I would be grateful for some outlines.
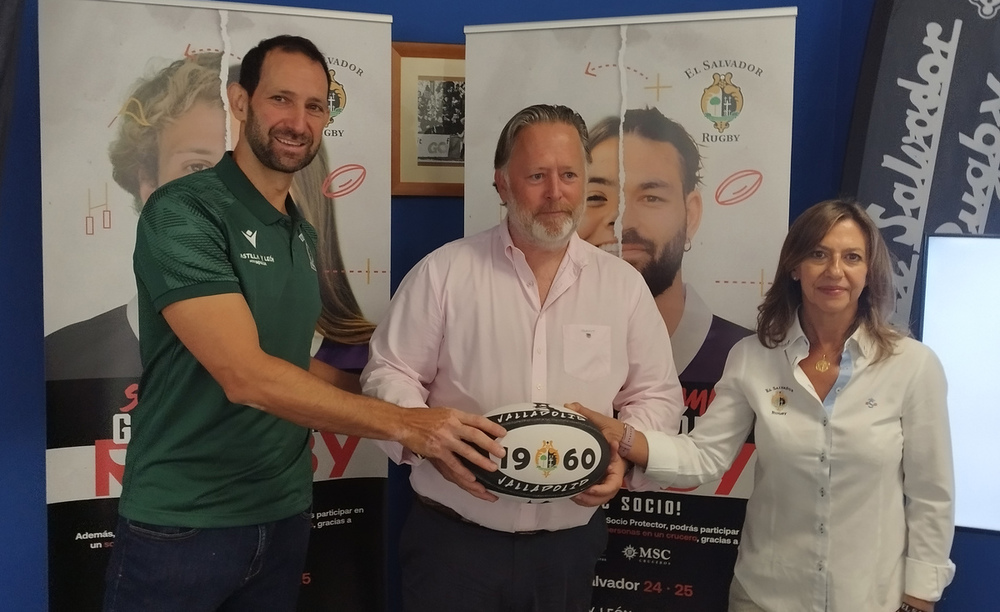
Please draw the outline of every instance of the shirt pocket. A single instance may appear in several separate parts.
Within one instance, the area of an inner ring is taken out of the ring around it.
[[[563,326],[563,340],[564,368],[567,373],[582,380],[596,380],[609,374],[611,362],[611,327],[603,325],[590,325],[572,324]]]

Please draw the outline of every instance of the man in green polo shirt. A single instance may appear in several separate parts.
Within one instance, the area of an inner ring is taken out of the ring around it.
[[[239,84],[229,86],[230,107],[241,124],[238,145],[213,168],[167,184],[150,196],[138,224],[134,260],[139,300],[140,348],[144,370],[132,425],[115,545],[107,574],[105,611],[293,611],[309,538],[312,472],[309,445],[310,428],[401,442],[416,453],[448,462],[470,483],[474,478],[459,462],[459,455],[489,470],[493,466],[475,447],[502,456],[502,448],[491,438],[505,434],[503,429],[478,416],[445,408],[414,411],[342,391],[339,371],[309,357],[309,349],[320,306],[315,260],[316,232],[300,215],[288,193],[293,173],[308,164],[317,152],[328,117],[329,76],[324,56],[305,38],[282,36],[262,41],[244,57]]]

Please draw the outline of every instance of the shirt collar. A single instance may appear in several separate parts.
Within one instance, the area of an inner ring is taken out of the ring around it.
[[[809,342],[801,326],[799,317],[801,310],[800,308],[790,326],[783,341],[778,345],[784,347],[790,362],[794,364],[808,354],[809,348]],[[851,352],[852,356],[856,359],[860,357],[869,358],[875,353],[875,343],[873,338],[869,335],[862,324],[847,339],[844,349]]]
[[[298,221],[301,217],[290,195],[286,195],[286,210],[290,213],[287,216],[278,211],[256,188],[235,161],[232,156],[232,151],[227,151],[216,165],[215,170],[220,179],[239,201],[256,217],[264,224],[272,224],[289,217]]]
[[[593,257],[602,252],[580,238],[575,231],[571,234],[569,245],[560,267],[560,271],[568,264],[572,264],[577,271],[590,264]],[[514,253],[518,254],[523,261],[523,252],[513,244],[508,225],[508,221],[506,217],[499,225],[499,230],[501,246],[508,259],[514,261]]]

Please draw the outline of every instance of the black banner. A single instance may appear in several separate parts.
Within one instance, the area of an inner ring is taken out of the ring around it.
[[[737,555],[746,503],[746,499],[663,493],[641,493],[622,491],[610,504],[607,512],[609,544],[596,569],[594,610],[644,612],[671,610],[681,612],[726,611],[729,585]]]
[[[100,611],[104,587],[104,574],[114,541],[118,501],[130,428],[130,411],[135,405],[138,378],[99,378],[47,381],[47,430],[50,468],[48,488],[49,600],[51,612]],[[359,440],[316,433],[313,446],[314,465],[324,479],[314,483],[313,526],[298,609],[304,611],[341,610],[378,612],[385,609],[385,584],[386,478],[342,478]]]
[[[880,227],[897,262],[895,270],[897,322],[919,321],[919,300],[913,300],[922,293],[919,271],[923,236],[927,233],[983,234],[1000,232],[1000,211],[990,211],[1000,189],[1000,28],[999,7],[991,0],[944,2],[937,0],[883,0],[876,5],[863,68],[841,191],[855,195]]]
[[[748,490],[736,489],[741,478],[752,481],[751,457],[754,450],[751,438],[738,455],[733,465],[721,480],[700,489],[697,494],[671,489],[659,492],[634,492],[623,490],[605,507],[609,534],[608,545],[596,568],[592,609],[596,612],[659,612],[665,609],[680,612],[725,612],[728,607],[728,594],[745,515]],[[686,409],[682,421],[682,432],[691,430],[710,407],[714,384],[683,382]]]

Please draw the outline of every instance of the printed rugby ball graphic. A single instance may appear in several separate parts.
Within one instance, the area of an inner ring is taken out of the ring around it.
[[[603,479],[610,460],[610,448],[602,432],[584,417],[574,412],[557,408],[545,403],[521,403],[501,407],[484,415],[489,419],[503,426],[508,434],[497,441],[507,450],[504,459],[489,456],[499,469],[494,472],[487,472],[471,464],[466,464],[486,488],[497,495],[525,502],[541,502],[572,497]]]

